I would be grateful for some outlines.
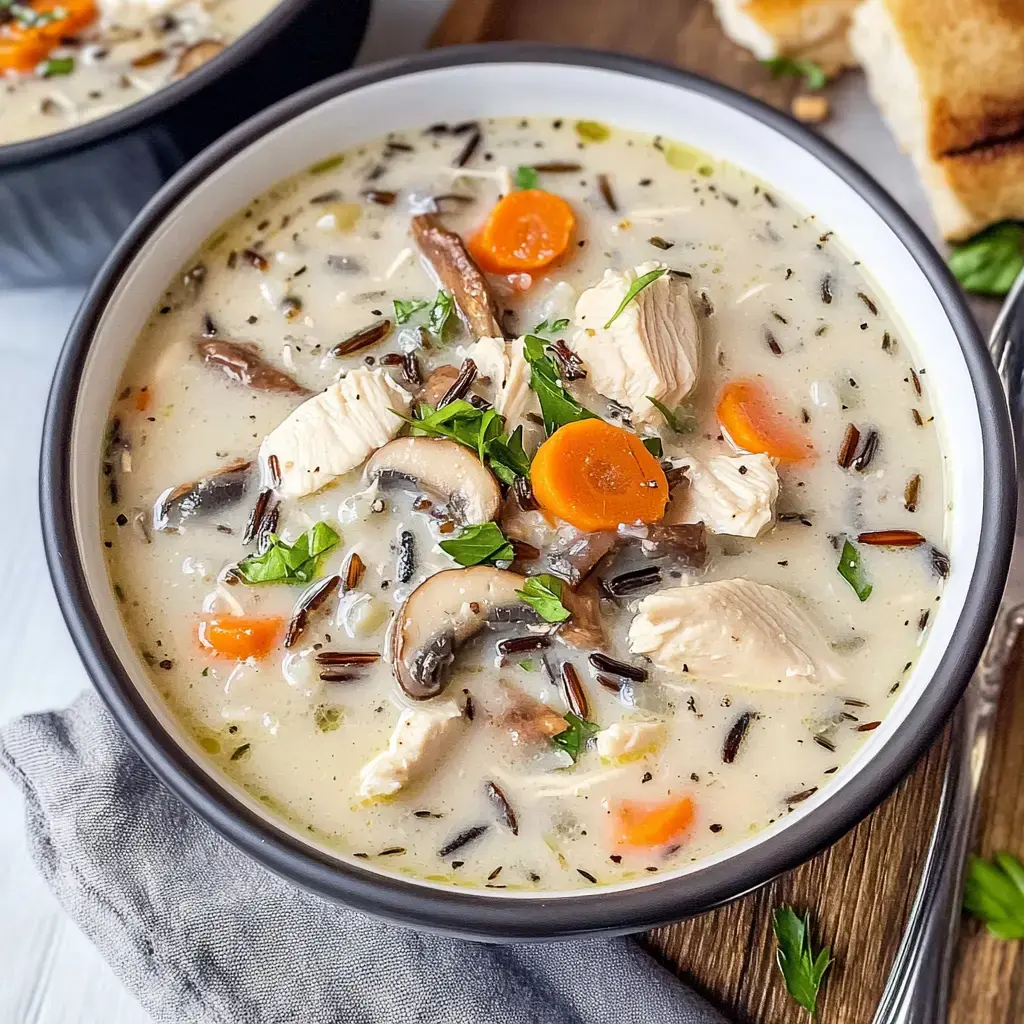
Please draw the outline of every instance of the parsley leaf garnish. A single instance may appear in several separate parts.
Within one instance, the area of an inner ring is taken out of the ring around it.
[[[668,267],[661,267],[643,274],[632,282],[620,304],[608,321],[603,325],[607,330],[611,325],[622,313],[631,301],[646,288],[665,275],[668,271]]]
[[[641,438],[644,447],[656,458],[661,458],[663,454],[663,444],[660,438],[655,436]]]
[[[498,561],[512,561],[515,556],[513,547],[495,522],[487,522],[464,527],[457,537],[440,541],[439,546],[457,562],[466,567],[482,564],[494,564]]]
[[[964,907],[972,914],[985,922],[990,933],[1000,939],[1024,939],[1024,866],[1019,859],[1010,853],[1001,852],[995,854],[993,863],[973,855],[969,858],[964,890]]]
[[[487,442],[486,449],[488,465],[500,480],[509,485],[513,484],[517,476],[529,476],[531,461],[523,446],[523,429],[520,425],[511,435],[503,434]]]
[[[770,70],[773,79],[788,75],[804,79],[808,88],[815,90],[823,88],[827,83],[827,76],[820,65],[810,60],[781,56],[759,61],[764,66]]]
[[[307,584],[315,578],[323,556],[340,542],[340,536],[324,522],[318,522],[290,545],[275,534],[269,534],[271,543],[267,550],[261,554],[248,556],[239,563],[235,571],[248,584],[283,583],[294,585]]]
[[[569,724],[567,729],[551,738],[553,743],[568,753],[575,763],[583,751],[589,739],[600,731],[600,726],[578,716],[570,711],[563,716]]]
[[[514,182],[516,189],[526,190],[531,189],[537,189],[539,182],[539,176],[537,171],[532,167],[524,165],[517,166],[514,178]]]
[[[648,395],[646,399],[661,413],[670,429],[677,433],[681,433],[682,429],[681,425],[675,414],[662,403],[653,397]]]
[[[855,592],[861,602],[866,601],[870,595],[873,588],[861,563],[859,550],[847,538],[844,543],[837,569],[839,573],[849,584]]]
[[[816,957],[812,955],[809,927],[809,914],[802,921],[791,908],[785,907],[774,910],[773,925],[778,945],[777,952],[777,962],[784,977],[787,989],[799,1005],[814,1015],[816,1010],[816,1000],[822,980],[832,961],[829,947],[822,948]]]
[[[1006,222],[992,227],[980,233],[962,245],[954,247],[948,261],[951,270],[966,291],[999,297],[1008,293],[1015,279],[1024,267],[1024,224]]]
[[[43,78],[48,78],[66,75],[72,73],[75,68],[75,59],[71,56],[50,58],[39,65],[38,72]]]
[[[533,608],[545,621],[555,623],[562,622],[570,617],[570,611],[561,603],[562,581],[549,573],[527,577],[522,590],[515,591],[518,597]]]
[[[539,335],[546,333],[553,334],[561,333],[569,327],[571,321],[567,318],[560,318],[550,322],[546,319],[537,324],[533,329],[532,334]]]
[[[344,710],[338,705],[324,704],[317,706],[314,710],[314,721],[318,729],[325,733],[339,729]]]
[[[442,339],[446,328],[455,311],[454,302],[451,295],[443,290],[439,290],[428,315],[428,331],[438,339]]]
[[[510,435],[503,433],[505,420],[493,410],[480,411],[464,400],[456,400],[436,411],[425,402],[418,407],[418,418],[411,419],[395,412],[410,425],[413,436],[431,436],[451,439],[475,451],[478,456],[502,482],[513,484],[516,476],[529,476],[530,460],[522,444],[523,428],[518,428]]]
[[[541,408],[546,433],[549,437],[560,427],[575,421],[596,417],[573,398],[561,385],[557,367],[553,359],[545,354],[545,343],[543,339],[533,335],[527,335],[524,339],[524,354],[531,367],[530,387],[537,394]]]
[[[400,325],[407,323],[415,314],[430,306],[429,300],[422,300],[418,299],[406,300],[394,299],[393,304],[396,323]]]

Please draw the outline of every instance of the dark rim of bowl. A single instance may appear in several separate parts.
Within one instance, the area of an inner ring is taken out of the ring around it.
[[[225,47],[223,51],[186,77],[169,83],[150,94],[102,117],[68,129],[0,146],[0,171],[66,156],[126,134],[239,67],[293,21],[300,12],[317,0],[282,0],[267,14]]]
[[[1016,493],[1012,438],[1003,392],[981,336],[949,271],[922,231],[871,177],[833,146],[768,105],[698,76],[635,58],[571,48],[513,43],[443,49],[344,73],[277,104],[218,141],[176,175],[147,206],[112,254],[80,307],[59,361],[46,412],[41,463],[41,510],[49,570],[71,635],[97,690],[135,748],[161,780],[220,833],[264,866],[304,887],[380,917],[421,928],[493,940],[518,941],[559,938],[595,932],[631,932],[677,920],[730,900],[793,868],[839,838],[866,815],[903,779],[948,718],[968,681],[993,622],[1007,572],[1014,529]],[[299,114],[339,94],[407,73],[455,66],[528,62],[610,70],[678,86],[719,100],[764,123],[810,152],[871,204],[909,250],[937,294],[959,340],[976,393],[982,430],[985,490],[978,560],[963,610],[935,674],[891,740],[842,789],[801,820],[756,847],[680,878],[657,879],[625,892],[585,891],[562,898],[499,896],[456,888],[432,888],[334,859],[307,846],[244,806],[177,746],[150,712],[114,653],[91,600],[74,534],[70,449],[77,391],[95,328],[120,277],[164,216],[202,179],[255,140]]]

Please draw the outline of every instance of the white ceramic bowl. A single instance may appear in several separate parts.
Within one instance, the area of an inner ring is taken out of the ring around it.
[[[282,103],[228,135],[179,173],[145,209],[106,265],[81,308],[57,370],[45,427],[42,502],[51,568],[62,607],[87,668],[115,717],[153,770],[196,811],[251,856],[300,884],[378,915],[420,926],[497,939],[552,937],[602,930],[633,930],[679,918],[733,898],[809,857],[858,821],[906,774],[953,708],[982,649],[1005,579],[1011,543],[1015,493],[1012,448],[1003,397],[978,331],[943,263],[919,230],[865,173],[815,135],[759,102],[693,76],[625,57],[515,44],[447,50],[344,74]],[[257,803],[213,767],[162,706],[124,629],[106,575],[100,542],[98,465],[112,392],[131,347],[165,285],[216,225],[233,215],[245,201],[326,156],[384,133],[433,123],[512,115],[591,118],[677,139],[743,167],[819,218],[868,269],[927,373],[948,467],[950,576],[917,664],[883,723],[831,784],[775,824],[725,852],[649,881],[567,893],[460,890],[381,871],[321,848],[268,817]]]

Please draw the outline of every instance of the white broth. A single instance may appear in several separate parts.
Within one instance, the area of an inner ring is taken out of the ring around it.
[[[326,161],[253,201],[194,256],[154,310],[123,375],[102,470],[109,572],[127,624],[163,698],[215,763],[300,832],[373,865],[455,885],[529,890],[587,887],[658,875],[747,839],[824,787],[883,718],[915,659],[946,574],[944,467],[922,367],[875,285],[826,228],[738,169],[666,140],[558,118],[496,121],[401,132]],[[463,442],[494,405],[523,422],[530,491],[505,448],[474,448],[414,431],[405,420],[426,417],[454,385]],[[497,316],[455,289],[475,333],[438,299],[437,248],[462,244],[504,271],[485,275]],[[497,209],[536,213],[558,258],[535,272],[507,268],[541,258],[534,236],[516,238],[494,226]],[[532,383],[513,400],[511,379],[524,333]],[[508,340],[476,343],[489,317]],[[293,617],[312,580],[320,602]],[[575,221],[566,243],[559,236],[566,202]],[[547,431],[533,391],[546,389]],[[490,554],[492,567],[459,564]]]
[[[58,132],[112,113],[195,71],[256,23],[275,5],[276,0],[128,0],[27,0],[23,3],[0,4],[0,146]]]

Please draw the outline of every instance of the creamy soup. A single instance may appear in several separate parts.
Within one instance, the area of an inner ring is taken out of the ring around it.
[[[115,0],[0,0],[0,145],[54,133],[111,113],[198,69],[272,9],[276,0],[140,0],[126,3]]]
[[[925,373],[875,285],[825,226],[743,171],[676,143],[598,124],[551,118],[443,125],[397,134],[324,161],[258,198],[216,233],[170,285],[138,341],[118,389],[102,471],[109,572],[127,624],[160,694],[213,762],[293,827],[323,845],[383,868],[456,885],[513,889],[572,889],[645,878],[678,868],[752,836],[825,787],[884,717],[913,664],[946,575],[944,470]]]

